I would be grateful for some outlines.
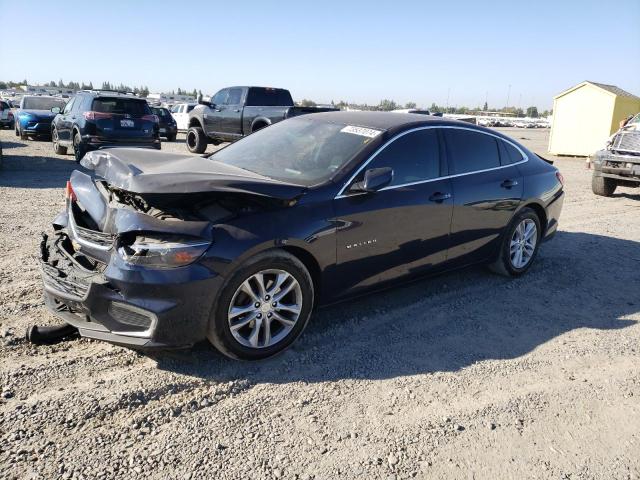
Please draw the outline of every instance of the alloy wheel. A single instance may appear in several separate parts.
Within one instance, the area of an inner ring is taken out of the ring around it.
[[[533,257],[537,242],[537,229],[536,224],[531,218],[527,218],[518,224],[512,236],[510,243],[510,261],[514,268],[521,269],[527,266]]]
[[[302,310],[302,290],[297,280],[290,273],[275,268],[258,272],[252,275],[241,284],[233,295],[228,311],[228,325],[233,336],[241,345],[250,348],[264,348],[272,346],[280,342],[289,334],[296,324]]]

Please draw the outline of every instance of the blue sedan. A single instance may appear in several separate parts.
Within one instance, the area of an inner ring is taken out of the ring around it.
[[[20,106],[16,113],[15,130],[16,135],[24,140],[29,136],[51,136],[51,123],[56,114],[51,112],[51,108],[58,107],[62,110],[66,104],[65,99],[56,97],[42,96],[24,96],[20,102]]]

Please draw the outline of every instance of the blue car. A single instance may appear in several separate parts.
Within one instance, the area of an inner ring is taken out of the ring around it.
[[[65,99],[56,97],[42,96],[24,96],[21,100],[19,108],[16,113],[15,128],[15,134],[24,140],[29,136],[44,136],[49,137],[51,134],[51,123],[56,114],[50,110],[55,107],[63,109],[66,104]]]

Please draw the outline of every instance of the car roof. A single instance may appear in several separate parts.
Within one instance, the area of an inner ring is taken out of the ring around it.
[[[395,130],[424,125],[448,125],[474,127],[472,124],[455,120],[423,114],[386,112],[376,111],[334,111],[306,115],[303,117],[320,121],[341,123],[383,130]]]

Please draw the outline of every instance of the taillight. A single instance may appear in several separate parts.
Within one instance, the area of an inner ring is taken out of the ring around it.
[[[153,114],[149,114],[141,117],[142,120],[146,121],[150,121],[155,123],[159,123],[159,118],[157,115]]]
[[[561,185],[564,186],[565,183],[563,175],[558,171],[556,171],[556,176]]]
[[[92,111],[88,111],[83,113],[84,118],[88,120],[92,120],[107,119],[112,118],[112,114],[110,113]]]
[[[69,180],[66,183],[64,191],[64,196],[66,201],[67,200],[76,201],[76,196],[74,191]]]

